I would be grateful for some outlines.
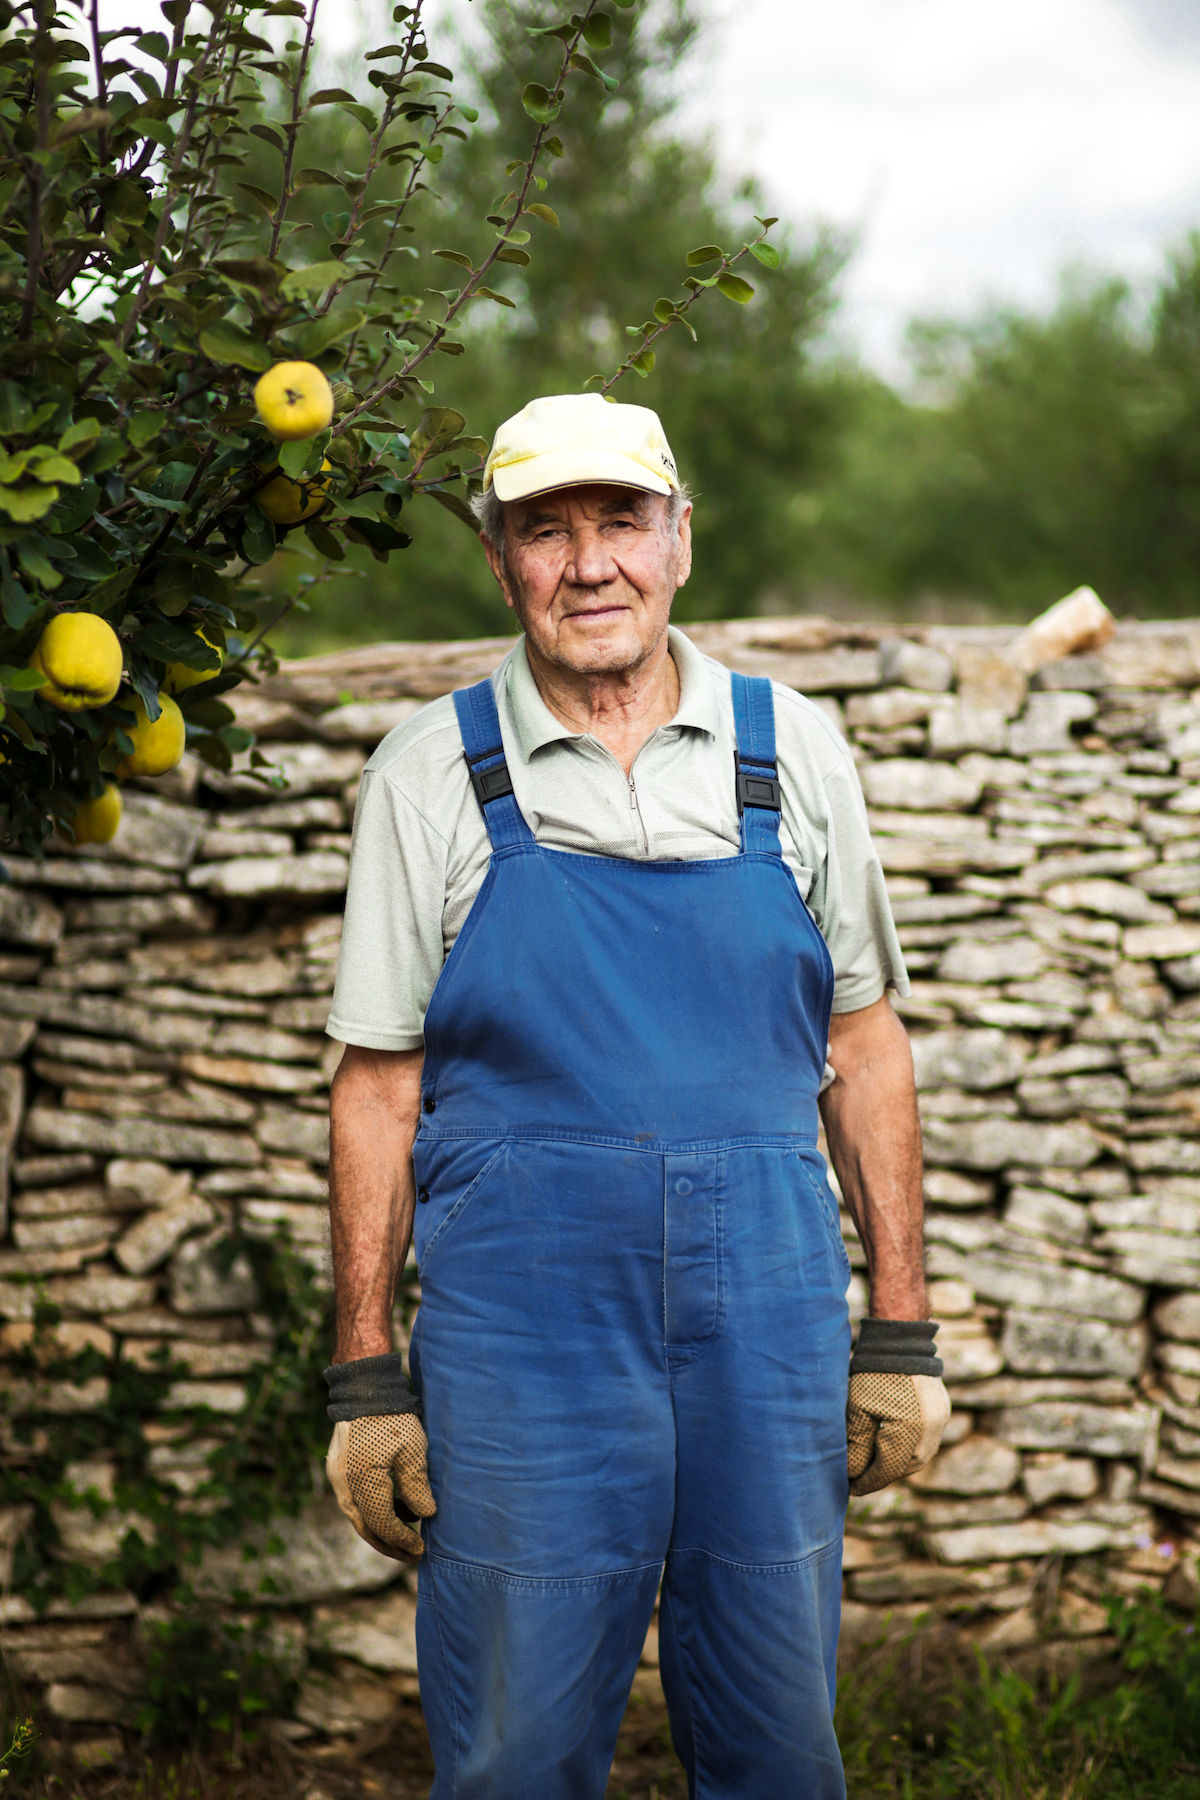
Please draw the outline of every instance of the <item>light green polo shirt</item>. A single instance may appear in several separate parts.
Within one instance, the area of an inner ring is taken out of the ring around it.
[[[367,764],[357,804],[339,969],[327,1031],[339,1041],[377,1049],[411,1050],[421,1046],[426,1009],[442,966],[484,881],[490,855],[488,835],[469,779],[452,696],[436,699],[389,734]],[[538,693],[521,638],[492,678],[515,799],[538,842],[570,852],[644,860],[709,859],[737,854],[740,842],[733,764],[735,738],[729,672],[671,627],[668,644],[681,681],[676,717],[648,737],[629,775],[595,736],[573,732],[554,717]],[[781,850],[831,954],[836,976],[834,1012],[850,1012],[874,1003],[890,985],[903,995],[910,991],[854,764],[846,744],[821,709],[791,689],[773,683],[782,803]]]

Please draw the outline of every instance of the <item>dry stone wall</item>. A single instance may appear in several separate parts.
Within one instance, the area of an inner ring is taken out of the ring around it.
[[[935,1610],[994,1647],[1091,1642],[1106,1629],[1100,1595],[1150,1585],[1186,1603],[1200,1594],[1200,626],[1126,625],[1096,654],[1064,657],[1027,677],[1002,630],[878,632],[806,618],[692,627],[700,646],[745,673],[768,674],[817,698],[845,734],[857,760],[913,984],[899,1009],[913,1037],[925,1126],[928,1262],[955,1412],[942,1454],[919,1478],[851,1505],[846,1551],[845,1642]],[[321,1035],[336,965],[356,784],[371,747],[415,707],[494,668],[511,640],[381,647],[293,664],[236,704],[288,781],[280,791],[194,763],[130,795],[115,843],[8,863],[12,883],[0,891],[0,1456],[18,1484],[59,1420],[102,1414],[122,1370],[171,1366],[171,1381],[139,1425],[147,1468],[182,1513],[202,1509],[210,1459],[258,1403],[272,1338],[248,1249],[281,1233],[326,1280],[327,1089],[339,1050]],[[361,1545],[325,1496],[247,1542],[210,1548],[191,1578],[197,1595],[218,1605],[271,1607],[273,1640],[302,1680],[288,1736],[370,1730],[415,1681],[409,1578]],[[19,1501],[0,1512],[0,1625],[5,1653],[24,1682],[45,1685],[48,1711],[86,1734],[128,1718],[139,1681],[138,1619],[162,1604],[115,1586],[63,1588],[41,1612],[16,1580],[34,1508]],[[122,1504],[119,1457],[103,1444],[67,1472],[51,1509],[57,1559],[101,1571],[145,1522]],[[397,1341],[405,1344],[420,1287],[410,1266],[396,1310]],[[854,1311],[864,1310],[863,1256],[846,1218]]]

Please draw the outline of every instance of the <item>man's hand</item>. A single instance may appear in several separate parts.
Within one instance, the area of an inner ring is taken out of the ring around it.
[[[925,1321],[886,1321],[868,1317],[861,1322],[858,1344],[851,1360],[847,1415],[848,1465],[852,1495],[858,1496],[878,1491],[926,1466],[936,1453],[952,1408],[941,1377],[944,1368],[933,1347],[937,1326]]]
[[[419,1518],[431,1517],[437,1510],[428,1481],[426,1462],[427,1440],[418,1415],[411,1413],[336,1422],[325,1466],[340,1508],[361,1538],[382,1554],[403,1562],[416,1562],[424,1552],[421,1536],[397,1515],[396,1499],[407,1512]]]

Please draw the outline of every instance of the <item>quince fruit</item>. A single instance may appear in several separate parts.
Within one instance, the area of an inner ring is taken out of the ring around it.
[[[136,721],[133,729],[125,728],[134,745],[133,754],[121,757],[115,771],[121,777],[162,775],[175,767],[182,758],[186,740],[184,719],[176,701],[161,691],[159,697],[161,709],[159,718],[153,722],[149,720],[140,696],[133,697],[132,706]]]
[[[271,522],[278,525],[293,526],[317,515],[327,504],[331,482],[326,476],[332,465],[328,459],[324,459],[318,476],[294,480],[279,472],[254,494],[255,502]]]
[[[62,710],[72,711],[104,706],[116,696],[123,668],[122,648],[116,633],[106,621],[90,613],[62,613],[48,622],[29,660],[30,667],[40,670],[47,678],[47,684],[39,690],[41,697]]]
[[[115,783],[108,783],[100,796],[90,798],[82,802],[68,821],[76,844],[87,843],[106,843],[112,840],[117,831],[122,817],[123,805],[120,789]]]
[[[161,690],[170,695],[176,695],[194,686],[211,679],[220,671],[194,669],[183,663],[172,663],[167,666]],[[218,644],[214,644],[203,629],[197,629],[194,634],[218,654],[219,663],[223,664],[224,653]]]
[[[333,391],[325,375],[312,363],[297,361],[276,364],[261,377],[255,386],[254,397],[259,414],[268,431],[278,440],[299,440],[309,438],[330,425],[334,411]]]

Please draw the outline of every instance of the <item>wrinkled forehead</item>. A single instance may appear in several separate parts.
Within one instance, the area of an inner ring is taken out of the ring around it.
[[[648,522],[665,508],[665,499],[636,488],[605,484],[587,484],[566,487],[504,504],[505,519],[518,535],[526,535],[554,524],[579,522],[585,519],[600,521],[615,517],[632,517],[642,523]]]

